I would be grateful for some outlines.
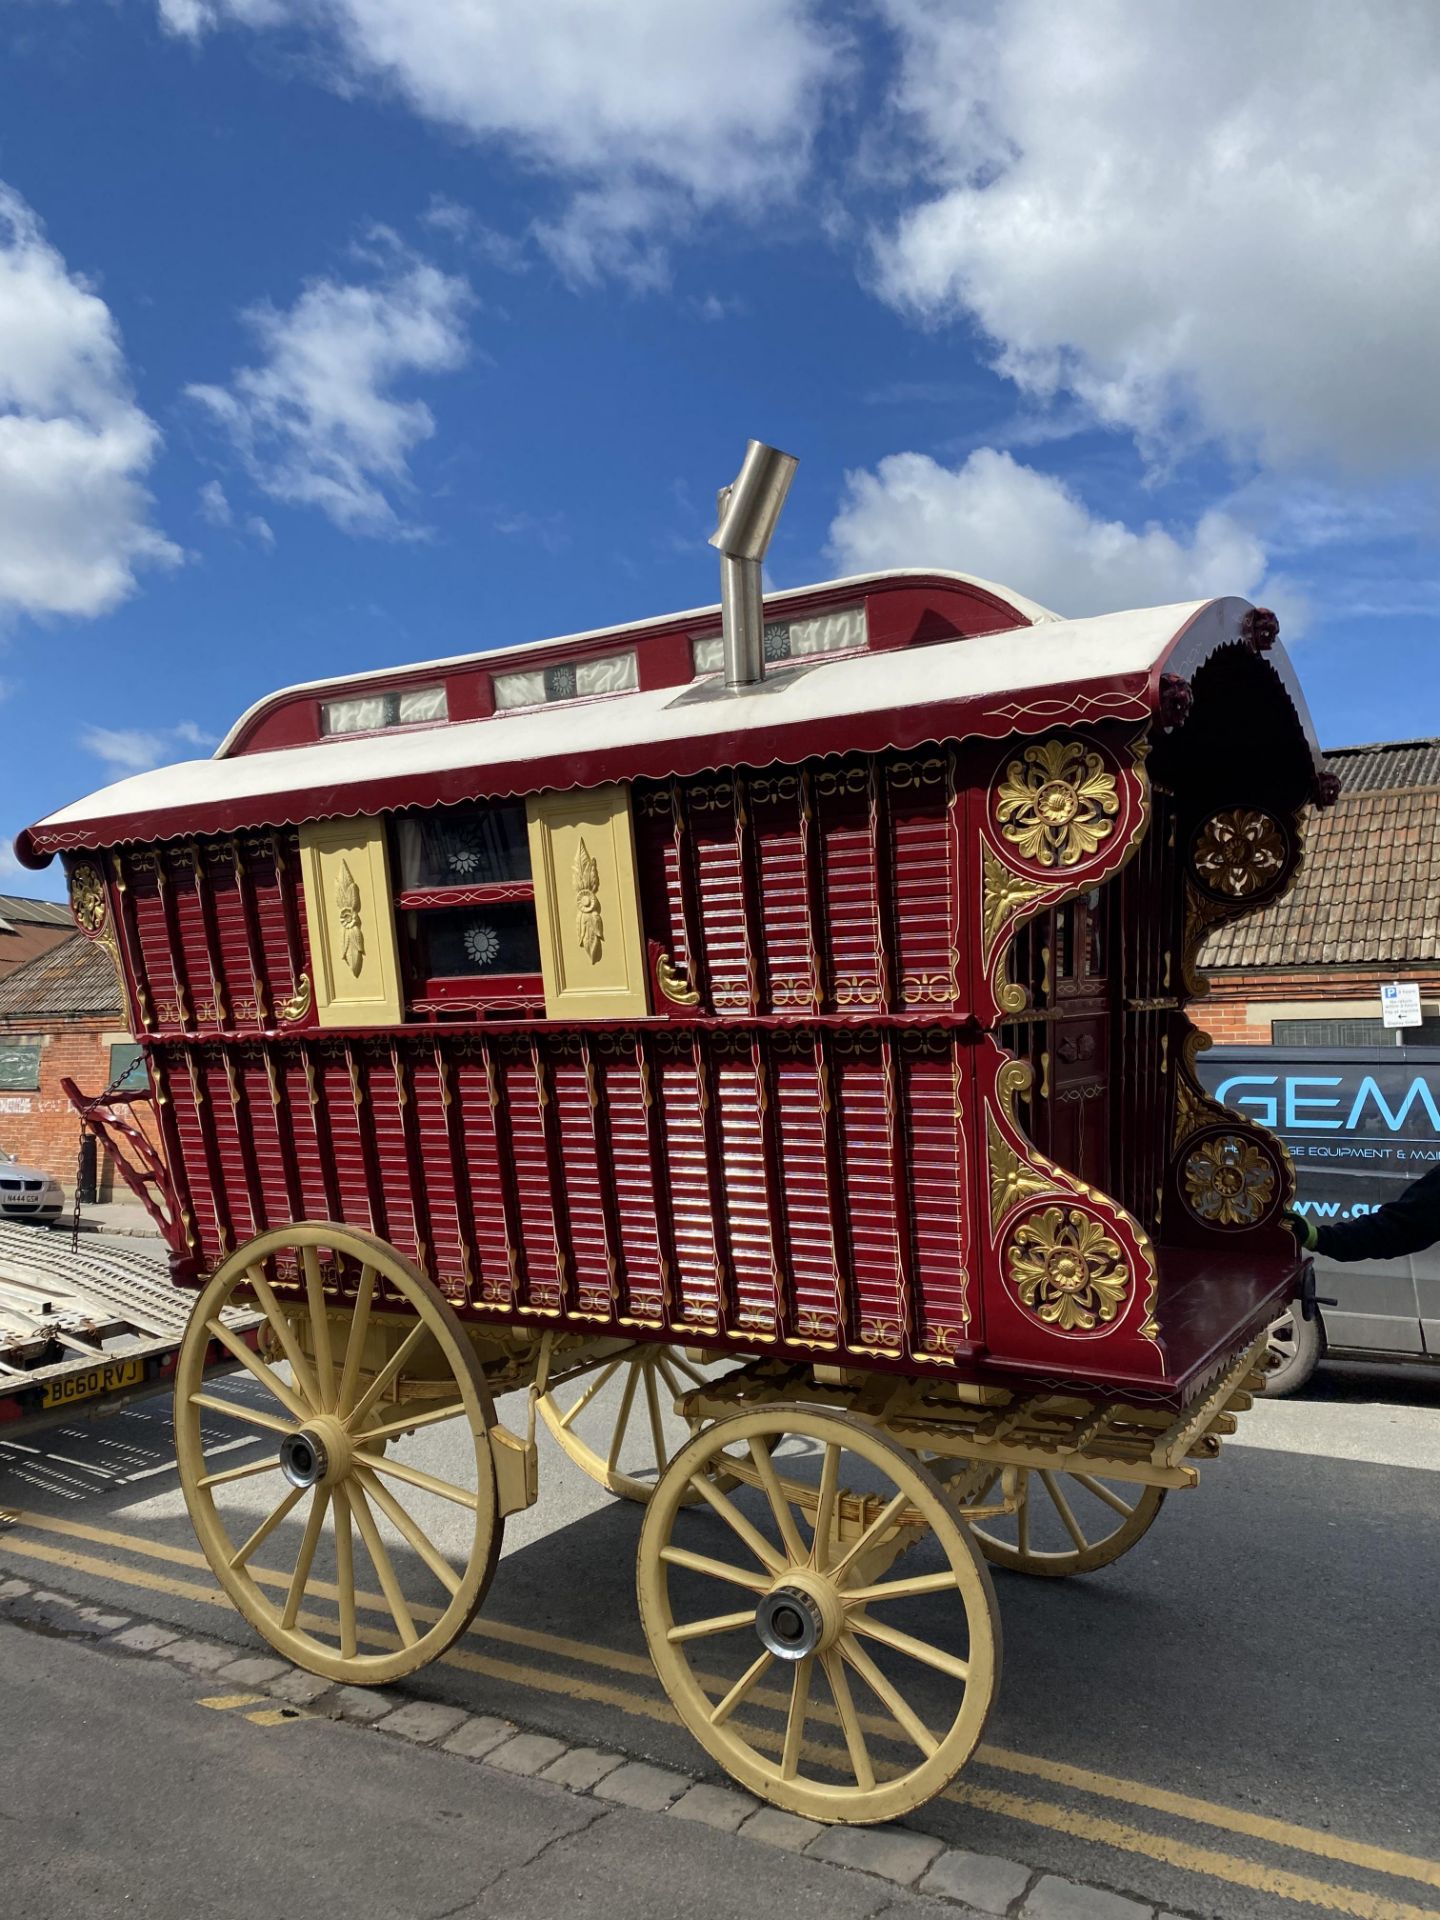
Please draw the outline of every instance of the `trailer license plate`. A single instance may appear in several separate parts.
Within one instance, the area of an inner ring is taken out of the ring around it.
[[[140,1357],[101,1364],[82,1372],[47,1382],[43,1390],[42,1406],[48,1408],[66,1404],[142,1383],[144,1375],[144,1363]]]

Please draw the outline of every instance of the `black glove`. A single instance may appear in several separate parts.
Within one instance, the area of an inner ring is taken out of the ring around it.
[[[1308,1217],[1288,1211],[1284,1216],[1284,1224],[1297,1240],[1303,1249],[1311,1252],[1315,1251],[1318,1241],[1318,1232],[1313,1222]]]

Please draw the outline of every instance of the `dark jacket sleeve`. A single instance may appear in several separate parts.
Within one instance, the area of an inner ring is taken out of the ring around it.
[[[1317,1224],[1316,1253],[1339,1262],[1392,1259],[1420,1251],[1440,1240],[1440,1165],[1436,1166],[1394,1199],[1371,1214],[1338,1223]]]

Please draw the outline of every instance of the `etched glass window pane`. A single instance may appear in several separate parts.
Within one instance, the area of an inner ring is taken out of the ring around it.
[[[724,663],[723,637],[718,634],[691,640],[693,673],[697,676],[707,673],[722,671]]]
[[[415,724],[445,720],[448,716],[447,694],[443,686],[403,691],[397,697],[396,724]]]
[[[637,658],[633,650],[612,656],[578,663],[575,668],[575,689],[578,696],[611,694],[635,690],[638,685]]]
[[[492,684],[496,707],[501,710],[545,703],[546,697],[545,675],[543,671],[513,672],[492,676]]]
[[[511,802],[492,806],[448,808],[399,818],[396,824],[402,890],[487,884],[531,878],[525,806]]]
[[[386,723],[386,699],[382,694],[327,702],[321,705],[321,731],[327,735],[345,734],[382,728]]]
[[[448,909],[409,914],[411,937],[418,942],[422,958],[420,972],[426,978],[451,978],[540,973],[540,959],[534,911],[529,902],[467,909]]]
[[[838,610],[813,617],[789,622],[789,649],[791,657],[799,658],[863,648],[867,638],[864,606],[857,606]]]

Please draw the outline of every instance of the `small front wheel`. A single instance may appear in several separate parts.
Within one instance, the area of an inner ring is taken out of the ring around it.
[[[1088,1472],[1066,1472],[1044,1469],[1022,1469],[1019,1474],[1018,1505],[1014,1513],[972,1524],[972,1534],[989,1564],[1026,1575],[1056,1578],[1095,1571],[1114,1562],[1139,1542],[1158,1516],[1165,1497],[1165,1489],[1106,1479]]]
[[[1306,1385],[1316,1370],[1323,1353],[1323,1342],[1318,1316],[1306,1318],[1296,1304],[1292,1304],[1270,1324],[1262,1363],[1265,1375],[1264,1395],[1271,1398],[1284,1397],[1297,1392]]]

